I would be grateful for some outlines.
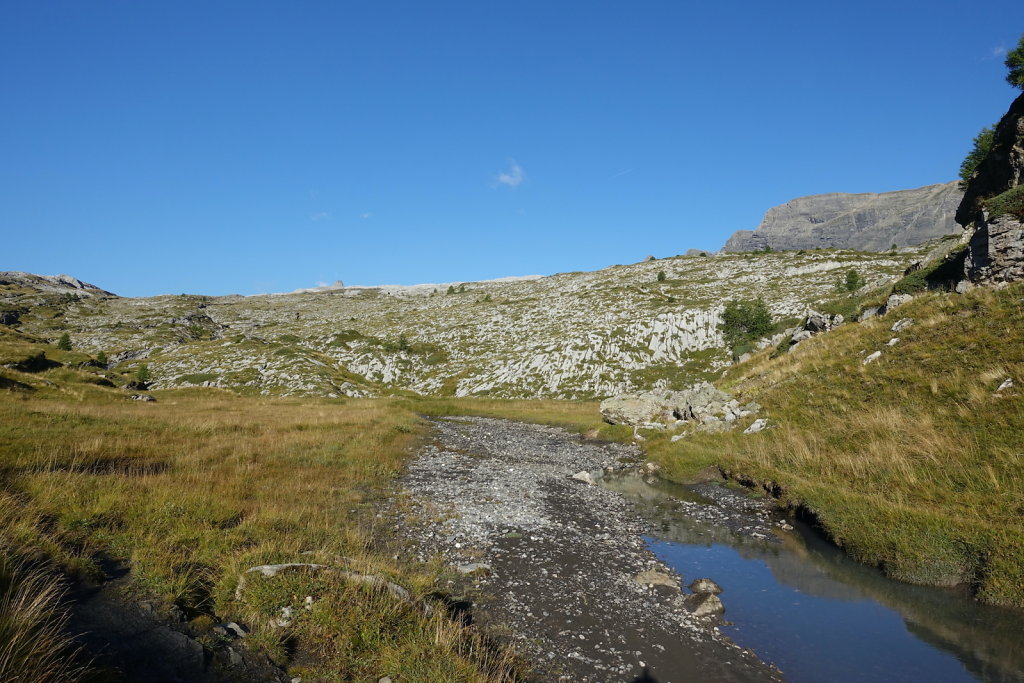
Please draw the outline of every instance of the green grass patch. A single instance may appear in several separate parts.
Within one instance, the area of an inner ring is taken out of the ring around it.
[[[1017,284],[1000,290],[977,289],[964,296],[933,291],[899,308],[899,317],[914,317],[916,324],[900,332],[898,344],[889,348],[893,315],[842,327],[804,342],[797,351],[772,359],[765,353],[729,370],[720,383],[743,399],[761,402],[773,428],[753,436],[738,434],[696,435],[675,444],[653,437],[647,447],[672,478],[683,479],[712,463],[764,482],[776,482],[784,491],[784,502],[812,510],[836,541],[859,560],[879,566],[894,578],[925,584],[968,584],[986,602],[1024,608],[1024,461],[1020,456],[1024,442],[1024,398],[1018,388],[995,393],[1005,378],[1024,383],[1024,286]],[[861,358],[875,350],[883,350],[881,359],[865,367]]]
[[[985,208],[988,210],[990,219],[996,218],[1005,215],[1009,215],[1019,220],[1024,221],[1024,185],[1019,185],[1003,193],[984,201]]]

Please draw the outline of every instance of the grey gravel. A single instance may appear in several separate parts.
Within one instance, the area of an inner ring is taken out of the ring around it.
[[[436,440],[424,446],[412,461],[403,482],[408,499],[401,531],[422,562],[438,555],[455,569],[480,568],[459,577],[473,600],[473,620],[487,632],[509,641],[534,665],[536,681],[633,681],[646,674],[663,683],[694,680],[741,681],[781,680],[779,673],[717,631],[718,615],[701,619],[686,608],[680,577],[648,551],[643,536],[648,527],[628,498],[615,491],[572,478],[577,473],[607,474],[636,466],[642,455],[635,446],[584,441],[560,429],[482,418],[436,420]],[[720,505],[695,506],[702,513],[712,508],[719,524],[748,529],[754,534],[770,533],[770,519],[749,514],[732,516]],[[640,583],[635,578],[648,571],[673,577],[672,585]],[[728,610],[728,592],[721,597]]]

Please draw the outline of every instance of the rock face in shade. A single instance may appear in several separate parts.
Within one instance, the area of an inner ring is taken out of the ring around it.
[[[894,244],[898,247],[913,246],[944,235],[962,233],[962,228],[955,222],[955,214],[963,195],[955,181],[916,189],[876,194],[854,194],[834,193],[802,197],[769,209],[759,227],[754,231],[741,230],[734,233],[724,246],[725,251],[734,252],[762,250],[768,247],[777,250],[836,248],[878,252],[888,250]]]
[[[1024,185],[1024,93],[1011,104],[1008,111],[997,125],[991,150],[970,178],[964,198],[958,209],[956,219],[963,225],[974,229],[969,244],[964,274],[974,281],[1014,281],[1024,279],[1024,217],[1017,213],[1000,214],[991,212],[989,202]]]

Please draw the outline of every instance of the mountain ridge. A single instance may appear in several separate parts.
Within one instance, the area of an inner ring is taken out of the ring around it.
[[[830,193],[798,197],[768,210],[757,229],[735,231],[722,248],[728,252],[756,251],[765,249],[788,250],[834,248],[881,252],[890,249],[894,244],[898,247],[912,246],[947,235],[959,235],[963,231],[954,218],[963,194],[956,181],[910,189],[879,193]]]

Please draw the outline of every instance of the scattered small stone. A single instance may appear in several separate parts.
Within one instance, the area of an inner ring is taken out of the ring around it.
[[[713,593],[695,593],[685,597],[684,604],[691,613],[698,617],[703,617],[715,615],[725,611],[722,601]]]
[[[285,606],[279,609],[279,615],[273,622],[279,627],[285,628],[291,626],[294,610],[291,606]]]
[[[752,434],[760,432],[767,428],[768,424],[767,419],[763,418],[758,418],[748,427],[744,430],[743,434]]]
[[[715,582],[709,578],[697,578],[688,586],[693,593],[706,593],[719,594],[723,592],[723,589]]]
[[[144,402],[156,402],[156,400],[153,396],[145,394],[133,394],[128,397],[132,400]]]
[[[641,585],[660,585],[674,588],[678,588],[678,584],[677,580],[668,574],[654,570],[648,570],[635,575],[634,580]]]
[[[809,330],[800,330],[792,335],[791,340],[791,346],[794,346],[806,340],[811,338],[812,334]]]
[[[880,350],[874,352],[870,354],[864,358],[863,362],[864,366],[873,362],[882,356],[882,352]]]
[[[887,312],[912,300],[914,296],[905,294],[893,294],[888,297],[885,307],[886,312]]]
[[[873,317],[881,315],[884,311],[884,307],[868,307],[863,310],[860,315],[858,320],[862,322]]]
[[[1012,378],[1006,378],[999,386],[996,390],[996,393],[998,393],[1013,387],[1014,385]]]
[[[597,483],[589,471],[581,471],[576,473],[571,476],[572,479],[578,480],[591,485],[595,485]]]
[[[899,337],[893,337],[888,341],[886,345],[890,347],[891,347],[899,343],[900,339]]]
[[[213,631],[218,634],[226,637],[243,638],[247,636],[248,631],[238,624],[234,622],[228,622],[226,623],[218,624],[213,627]]]
[[[891,326],[891,331],[895,332],[899,332],[911,326],[915,322],[913,318],[903,318],[898,321]]]

